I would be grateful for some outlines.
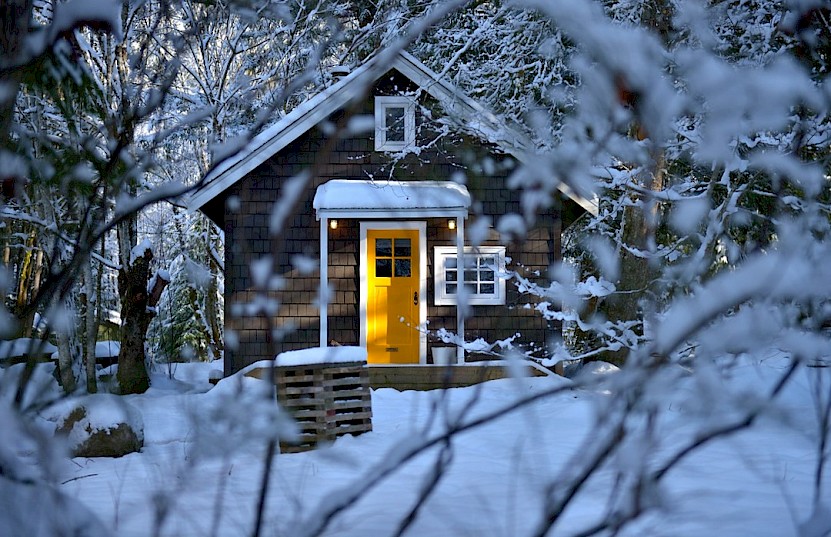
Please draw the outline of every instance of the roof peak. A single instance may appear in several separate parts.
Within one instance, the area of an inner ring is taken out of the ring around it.
[[[194,192],[188,204],[189,210],[197,210],[229,188],[281,150],[332,114],[365,95],[369,88],[391,69],[396,70],[438,101],[445,113],[472,134],[521,160],[530,149],[530,144],[523,136],[500,121],[496,116],[425,65],[411,54],[403,50],[384,49],[371,56],[348,74],[299,105],[276,123],[255,136],[234,156],[220,163],[206,176],[202,185]],[[564,186],[563,192],[585,208],[589,204]]]

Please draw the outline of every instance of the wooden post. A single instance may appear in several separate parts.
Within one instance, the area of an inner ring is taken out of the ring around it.
[[[319,310],[320,328],[319,343],[321,348],[326,347],[328,339],[328,228],[329,218],[323,215],[320,219],[320,259]]]
[[[464,342],[465,316],[465,309],[468,304],[460,304],[459,299],[464,292],[464,217],[456,216],[456,236],[457,258],[457,299],[456,303],[457,323],[457,334],[461,341]],[[464,364],[464,347],[458,344],[456,358],[457,364]]]

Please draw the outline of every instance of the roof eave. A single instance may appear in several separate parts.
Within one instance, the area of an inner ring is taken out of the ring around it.
[[[206,176],[204,188],[197,191],[191,198],[187,205],[189,210],[194,211],[199,209],[291,143],[333,113],[361,95],[362,84],[368,84],[375,80],[370,71],[376,62],[374,57],[336,83],[313,97],[288,114],[281,120],[255,137],[239,151],[242,157],[231,157],[228,161],[219,165]]]

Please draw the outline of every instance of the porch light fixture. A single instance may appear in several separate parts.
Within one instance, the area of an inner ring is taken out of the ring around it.
[[[329,221],[329,225],[330,229],[335,230],[336,230],[338,226],[338,222],[336,219],[332,219],[330,220]]]
[[[455,219],[449,219],[447,223],[447,226],[449,230],[455,230],[456,228],[456,223]]]

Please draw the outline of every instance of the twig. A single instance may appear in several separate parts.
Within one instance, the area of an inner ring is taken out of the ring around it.
[[[94,474],[90,474],[82,476],[78,476],[67,480],[62,482],[61,481],[61,485],[64,485],[69,483],[75,481],[86,478],[93,477],[97,476],[99,474],[95,473]]]

